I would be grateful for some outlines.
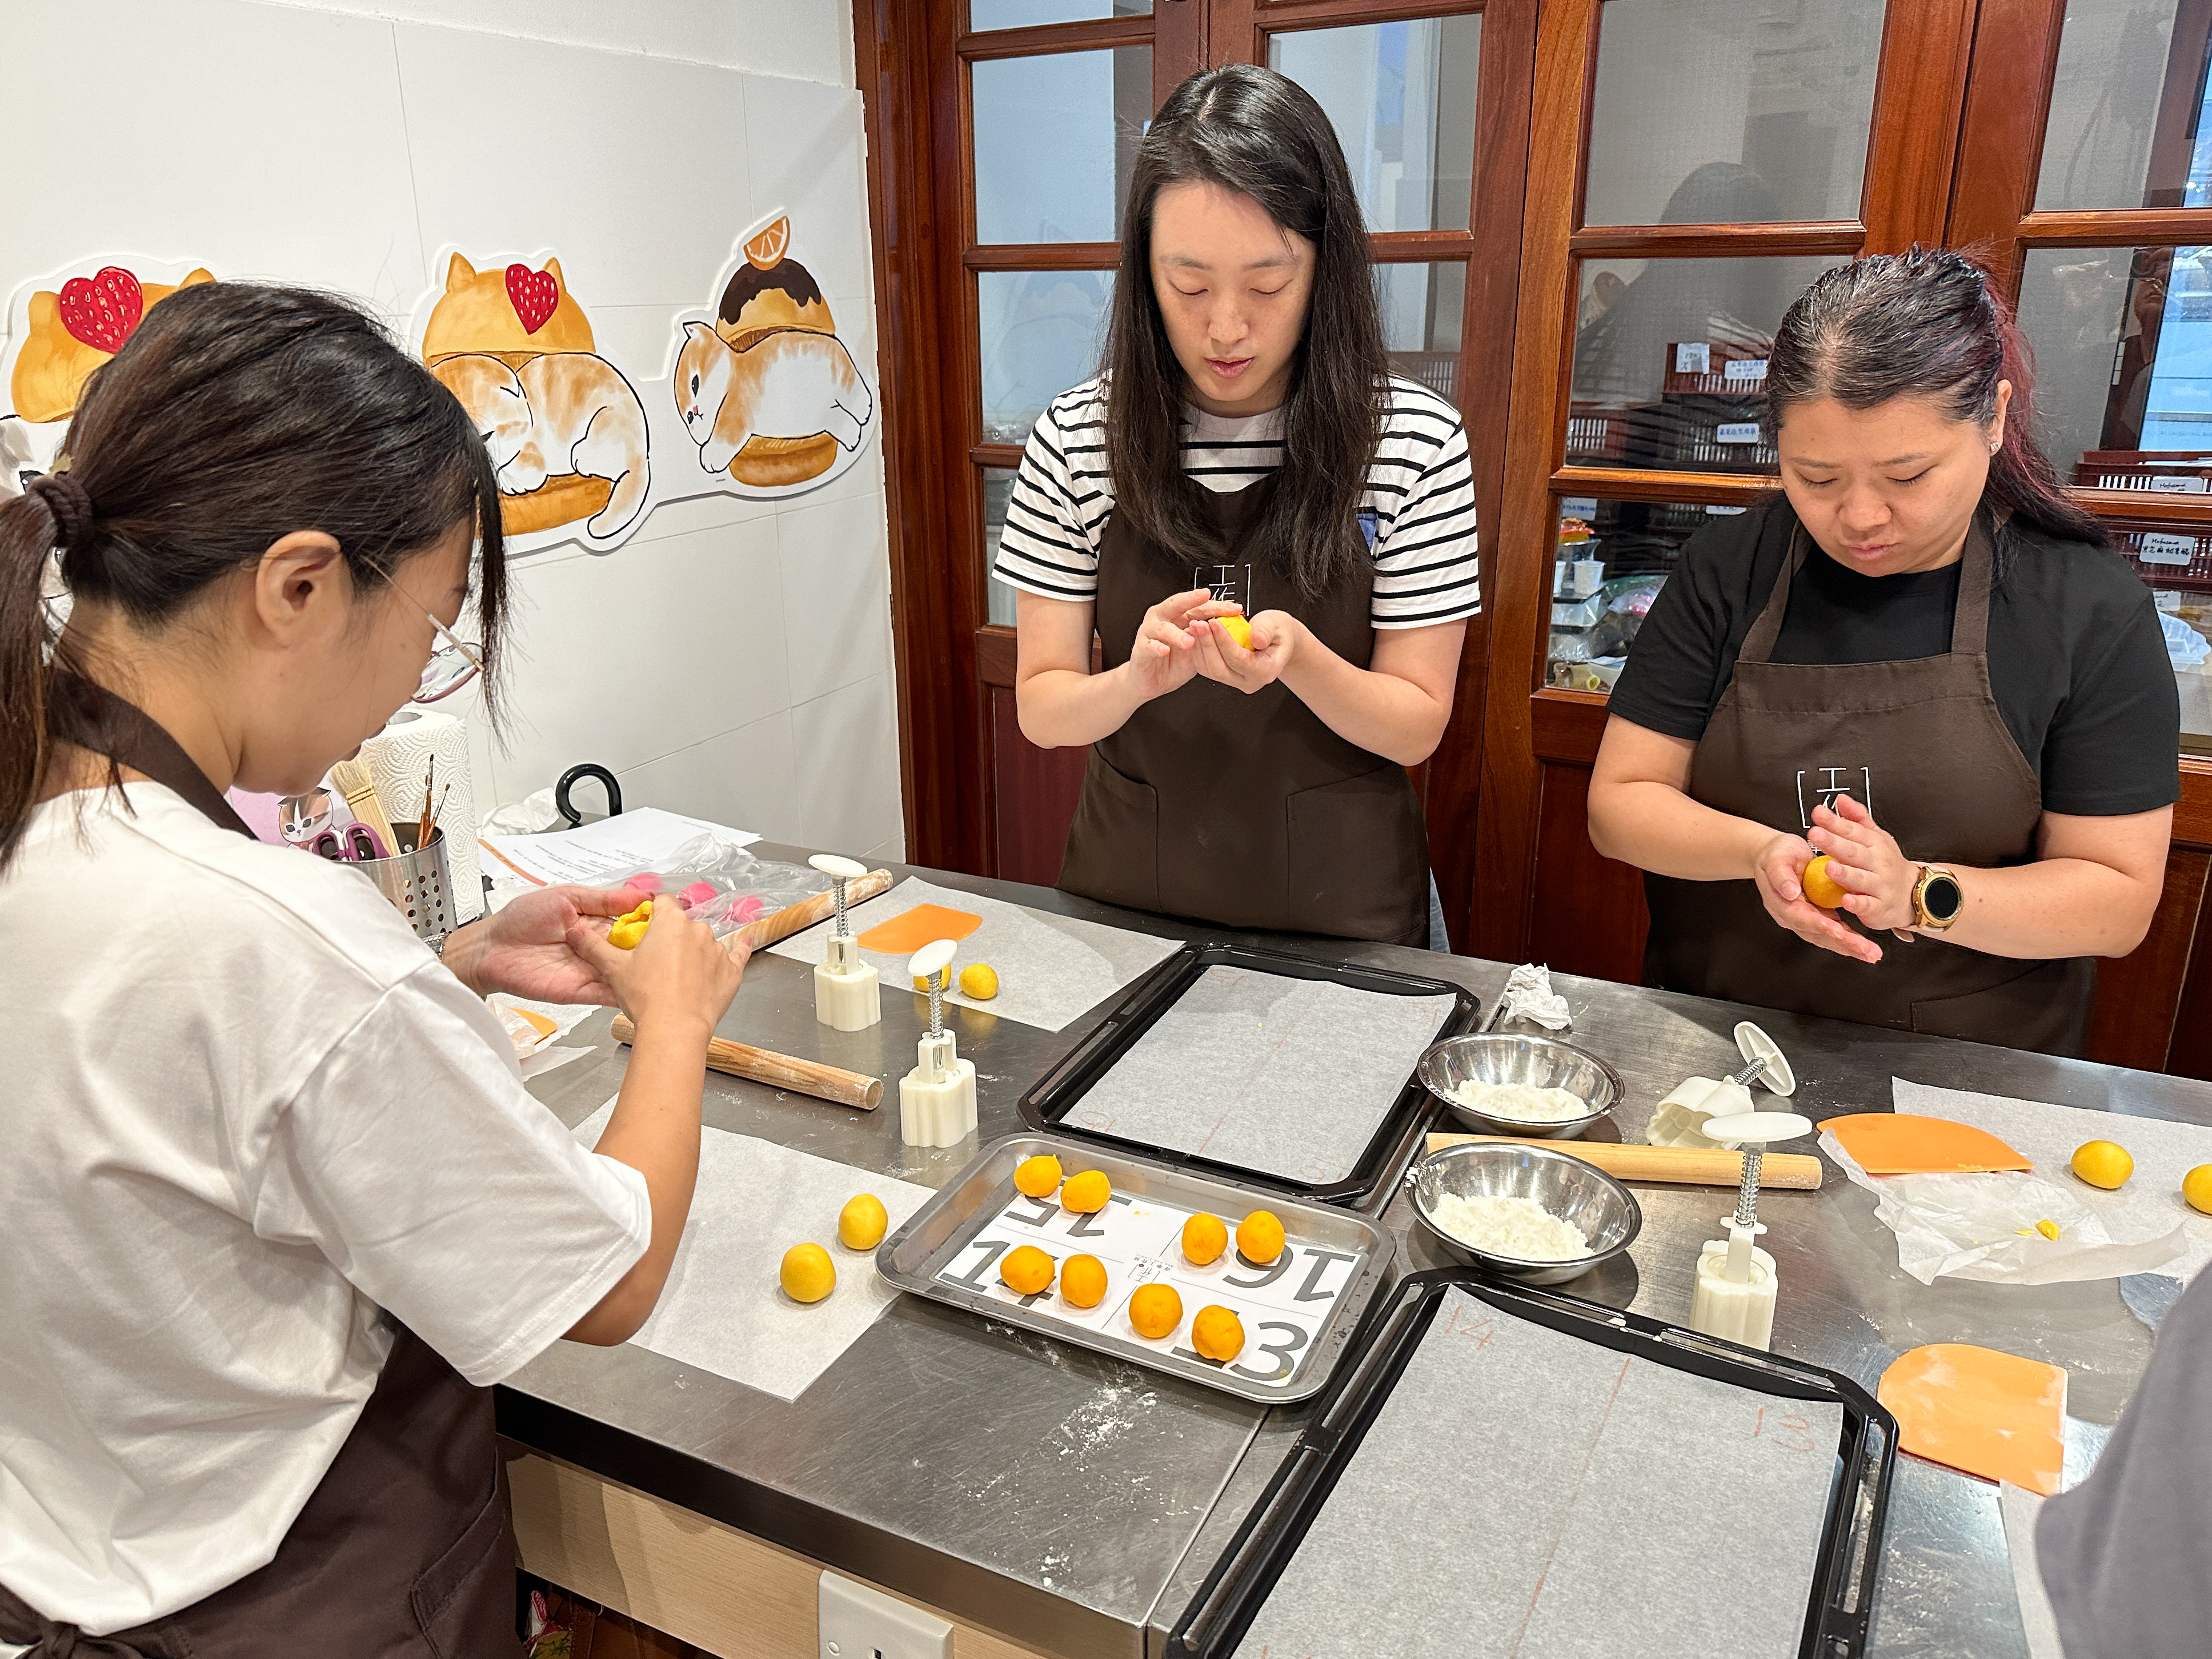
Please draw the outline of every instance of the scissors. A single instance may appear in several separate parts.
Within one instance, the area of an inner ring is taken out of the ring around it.
[[[305,844],[308,850],[319,856],[335,861],[364,862],[390,856],[378,834],[366,824],[356,823],[347,825],[343,831],[322,830]]]

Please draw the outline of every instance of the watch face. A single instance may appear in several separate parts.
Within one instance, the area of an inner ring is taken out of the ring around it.
[[[1948,923],[1956,919],[1962,904],[1962,891],[1955,878],[1947,874],[1934,874],[1928,880],[1922,896],[1923,907],[1932,921]]]

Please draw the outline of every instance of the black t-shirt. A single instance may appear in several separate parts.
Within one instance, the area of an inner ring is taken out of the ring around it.
[[[2000,714],[2039,781],[2045,811],[2075,816],[2116,816],[2154,810],[2179,799],[2179,693],[2149,590],[2117,555],[2009,526],[1997,532],[1987,646],[1992,691]],[[1681,738],[1698,739],[1731,677],[1745,637],[1773,591],[1798,521],[1784,496],[1706,527],[1690,539],[1638,635],[1610,701],[1610,712],[1647,729]],[[1870,578],[1844,567],[1814,546],[1794,581],[1773,660],[1808,665],[1923,659],[1948,652],[1962,562],[1926,572]]]

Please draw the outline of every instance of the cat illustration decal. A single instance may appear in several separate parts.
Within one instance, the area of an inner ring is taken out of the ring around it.
[[[530,536],[579,523],[591,541],[609,544],[641,522],[650,488],[649,427],[642,402],[620,371],[598,353],[591,326],[566,287],[557,258],[478,267],[456,251],[448,259],[444,291],[432,309],[422,338],[422,359],[469,411],[490,453],[502,500],[502,528],[509,537]]]
[[[8,336],[14,347],[6,380],[9,410],[21,422],[40,424],[64,422],[74,411],[86,380],[120,349],[152,307],[183,288],[215,280],[205,268],[193,267],[173,283],[149,280],[147,276],[157,262],[130,258],[128,264],[112,258],[90,261],[52,289],[34,285],[11,311]]]
[[[714,319],[684,322],[672,388],[675,407],[708,476],[729,479],[744,494],[788,493],[823,481],[858,455],[875,416],[875,395],[861,368],[837,334],[821,288],[805,267],[786,255],[791,234],[788,217],[780,214],[742,245],[742,256],[725,283]]]

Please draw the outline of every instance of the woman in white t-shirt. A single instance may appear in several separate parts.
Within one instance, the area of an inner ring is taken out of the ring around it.
[[[1324,112],[1297,83],[1270,70],[1232,64],[1193,76],[1168,97],[1144,135],[1132,173],[1104,374],[1057,398],[1037,422],[1011,493],[995,574],[1018,591],[1018,709],[1023,732],[1040,745],[1092,748],[1059,884],[1115,903],[1246,927],[1424,945],[1432,943],[1427,848],[1419,802],[1404,771],[1433,752],[1449,719],[1466,620],[1480,609],[1473,484],[1464,433],[1450,402],[1389,372],[1364,228],[1341,150]]]
[[[308,788],[422,688],[495,663],[505,606],[499,500],[485,448],[459,403],[366,315],[328,295],[228,283],[185,289],[154,308],[84,391],[57,471],[0,507],[0,1640],[42,1655],[514,1655],[514,1550],[489,1389],[559,1337],[605,1345],[625,1340],[658,1299],[684,1222],[696,1167],[704,1049],[744,965],[673,907],[661,907],[634,953],[611,949],[601,921],[628,899],[573,888],[535,893],[427,949],[368,882],[322,860],[251,839],[222,793]],[[621,1002],[638,1028],[619,1103],[594,1154],[524,1091],[506,1036],[478,998],[493,988],[567,1001]],[[53,550],[74,608],[52,639],[40,588]],[[473,588],[481,646],[451,635]],[[646,614],[613,620],[649,638]]]

